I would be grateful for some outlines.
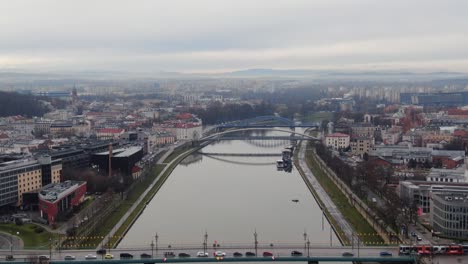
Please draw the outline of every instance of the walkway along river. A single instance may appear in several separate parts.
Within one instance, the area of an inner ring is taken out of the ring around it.
[[[206,156],[194,153],[179,164],[119,244],[119,247],[148,247],[158,234],[158,245],[160,250],[183,245],[202,245],[206,231],[208,235],[208,245],[212,248],[213,244],[225,245],[244,244],[254,244],[254,231],[256,231],[259,244],[277,245],[291,243],[295,244],[304,243],[304,232],[310,241],[310,245],[339,245],[338,240],[297,170],[293,168],[292,172],[277,171],[275,164],[277,157]],[[221,141],[203,148],[204,152],[225,153],[265,153],[280,152],[290,142],[284,142],[263,147],[261,141]],[[267,134],[276,135],[272,131]]]

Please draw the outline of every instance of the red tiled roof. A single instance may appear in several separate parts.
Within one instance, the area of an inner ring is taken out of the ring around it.
[[[189,119],[193,118],[192,114],[188,113],[180,113],[182,114],[178,114],[176,117],[176,119]]]

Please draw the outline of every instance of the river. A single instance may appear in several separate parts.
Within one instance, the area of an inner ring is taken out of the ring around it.
[[[159,191],[122,240],[118,247],[148,247],[157,232],[160,247],[196,244],[201,246],[205,232],[208,234],[208,245],[215,243],[225,245],[253,243],[256,231],[259,244],[271,244],[304,243],[304,231],[310,240],[310,245],[330,245],[330,239],[333,245],[339,245],[339,241],[330,228],[320,209],[295,167],[290,173],[276,170],[275,161],[281,157],[245,157],[211,156],[195,154],[186,158],[183,163],[177,166]],[[202,152],[231,153],[279,153],[289,142],[257,141],[252,142],[242,141],[221,141],[203,148]],[[291,201],[296,199],[300,202]]]

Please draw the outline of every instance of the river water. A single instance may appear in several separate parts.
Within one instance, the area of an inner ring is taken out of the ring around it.
[[[215,243],[223,245],[242,244],[253,244],[255,230],[260,244],[271,244],[275,245],[291,243],[295,244],[304,243],[304,231],[308,235],[311,245],[329,245],[331,240],[333,245],[340,245],[337,238],[330,228],[320,209],[295,167],[290,173],[276,170],[275,161],[281,157],[253,157],[211,156],[195,154],[186,158],[183,163],[178,165],[135,223],[122,240],[118,247],[129,247],[148,246],[157,232],[159,247],[195,244],[201,246],[205,232],[208,234],[208,245]],[[258,141],[220,141],[203,148],[202,152],[221,153],[279,153],[290,142]],[[296,199],[300,202],[291,201]]]

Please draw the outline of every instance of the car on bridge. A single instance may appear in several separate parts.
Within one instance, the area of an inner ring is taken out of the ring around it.
[[[382,257],[391,257],[392,255],[392,253],[387,251],[383,251],[378,254]]]
[[[146,253],[142,253],[140,256],[141,259],[153,258],[152,257],[151,255]]]
[[[129,253],[120,253],[120,259],[132,259],[133,257],[133,255]]]
[[[197,253],[197,257],[208,257],[209,254],[206,252],[201,252],[201,251]]]
[[[69,261],[77,259],[76,258],[76,257],[72,255],[68,255],[64,257],[64,260],[68,260]]]
[[[244,255],[242,253],[238,252],[234,252],[233,255],[233,257],[241,257]]]
[[[107,250],[106,252],[106,249],[102,248],[100,250],[99,248],[96,252],[97,254],[102,255],[106,254]]]
[[[104,259],[113,259],[114,257],[112,254],[108,253],[106,255],[105,253]]]
[[[291,254],[291,256],[301,256],[304,254],[302,252],[298,251],[292,251]]]
[[[226,255],[226,253],[221,251],[216,251],[214,254],[215,257],[225,257]]]
[[[41,261],[45,261],[50,260],[49,256],[43,255],[41,255],[37,258]]]
[[[190,254],[182,252],[183,253],[179,253],[178,256],[180,258],[186,258],[190,257]]]
[[[342,253],[342,256],[345,257],[352,257],[355,255],[353,253],[349,252],[346,252]]]
[[[264,253],[263,251],[263,257],[269,257],[273,256],[273,253],[265,251]]]
[[[246,257],[254,257],[257,255],[255,253],[251,252],[246,252],[245,256],[246,254]]]
[[[97,259],[97,256],[92,254],[87,254],[85,257],[86,260],[93,260]]]

